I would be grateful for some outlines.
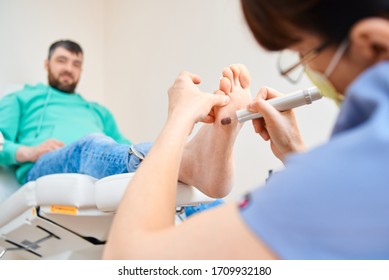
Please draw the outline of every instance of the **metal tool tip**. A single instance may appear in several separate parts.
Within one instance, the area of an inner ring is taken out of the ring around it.
[[[231,119],[230,117],[225,117],[227,118],[223,118],[221,121],[221,124],[224,125],[230,124],[232,120]]]

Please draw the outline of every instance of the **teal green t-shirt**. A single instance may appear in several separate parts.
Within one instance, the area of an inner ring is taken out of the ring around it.
[[[26,174],[34,163],[23,163],[21,164],[16,161],[16,151],[21,145],[30,146],[35,146],[49,139],[56,139],[62,141],[67,145],[91,133],[102,133],[112,138],[119,143],[124,144],[130,144],[130,141],[125,138],[120,132],[114,118],[108,109],[94,102],[90,102],[86,100],[80,95],[76,93],[67,93],[59,91],[47,85],[39,84],[34,86],[27,85],[21,90],[7,95],[0,100],[0,130],[3,135],[5,140],[3,149],[0,153],[0,165],[9,166],[16,166],[16,175],[20,183],[24,183]]]

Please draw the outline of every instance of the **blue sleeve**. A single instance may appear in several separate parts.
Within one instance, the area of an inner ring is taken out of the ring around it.
[[[364,160],[352,156],[353,149],[330,150],[326,149],[304,155],[294,156],[284,171],[274,174],[267,184],[251,193],[245,207],[241,208],[241,214],[243,219],[255,234],[283,259],[389,259],[389,205],[388,201],[389,193],[389,187],[383,182],[389,182],[386,167],[372,164],[367,155],[363,155]],[[338,156],[341,152],[346,153],[345,157]]]

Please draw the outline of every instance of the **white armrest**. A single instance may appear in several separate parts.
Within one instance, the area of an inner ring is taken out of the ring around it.
[[[95,185],[96,179],[88,175],[68,173],[69,174],[54,174],[41,177],[36,180],[36,199],[39,206],[61,205],[74,206],[78,208],[88,208],[92,207],[95,208]]]
[[[15,176],[15,170],[12,168],[4,167],[0,166],[0,204],[4,201],[14,193],[20,188],[20,185],[17,180]]]
[[[0,228],[6,224],[11,220],[18,216],[30,208],[37,205],[36,203],[35,188],[35,182],[30,182],[26,184],[11,196],[4,202],[0,204]]]

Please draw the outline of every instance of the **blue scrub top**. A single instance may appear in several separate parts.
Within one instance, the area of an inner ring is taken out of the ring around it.
[[[360,75],[349,87],[329,142],[307,153],[291,155],[286,162],[286,169],[272,176],[266,185],[249,194],[248,199],[240,211],[242,218],[258,237],[283,259],[389,259],[389,60],[375,65]]]

